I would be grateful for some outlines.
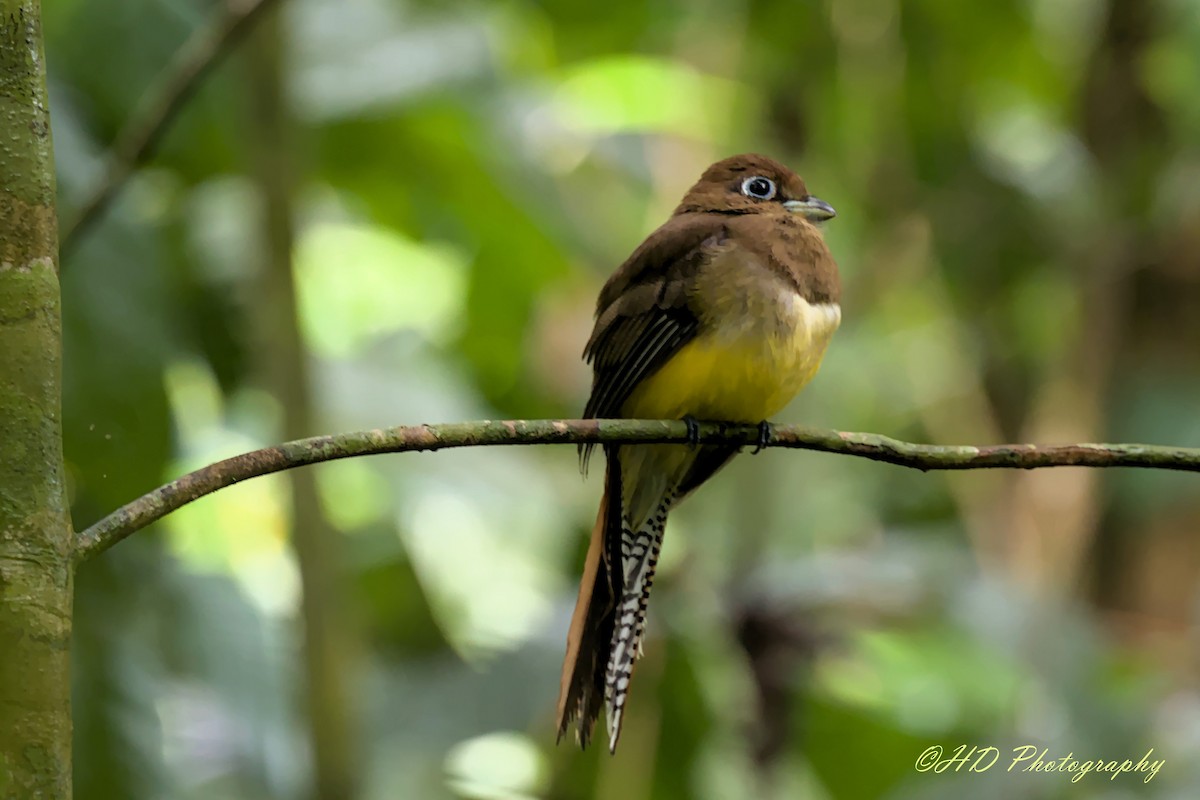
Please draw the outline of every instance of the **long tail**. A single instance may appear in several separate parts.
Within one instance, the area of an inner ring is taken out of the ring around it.
[[[609,750],[615,753],[634,667],[641,650],[648,600],[663,539],[666,519],[674,498],[673,492],[659,499],[652,513],[633,531],[623,502],[620,466],[614,452],[609,452],[605,494],[593,532],[577,602],[568,636],[568,646],[561,679],[558,714],[560,740],[573,718],[578,717],[577,741],[586,748],[598,716],[601,698],[605,701]]]
[[[667,516],[674,499],[674,493],[670,492],[660,500],[653,513],[634,531],[627,525],[623,526],[621,538],[623,585],[606,673],[605,693],[610,752],[615,752],[621,731],[624,710],[636,660],[642,653],[642,638],[644,631],[647,605],[662,544]]]
[[[578,718],[577,741],[586,748],[604,701],[610,750],[615,752],[636,659],[640,656],[648,602],[669,510],[719,470],[739,450],[735,447],[638,446],[605,447],[607,464],[604,495],[593,531],[575,611],[569,631],[558,702],[558,734],[560,741],[573,719]]]
[[[558,737],[560,741],[572,721],[578,717],[576,738],[581,747],[586,747],[590,740],[605,692],[605,676],[612,646],[615,599],[621,592],[619,570],[612,569],[611,565],[620,563],[621,519],[621,468],[614,449],[606,449],[607,465],[604,494],[592,533],[576,605],[569,630],[558,699]]]

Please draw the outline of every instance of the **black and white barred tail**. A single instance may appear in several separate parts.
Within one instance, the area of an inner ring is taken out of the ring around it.
[[[557,722],[560,741],[573,720],[578,720],[576,739],[585,748],[590,740],[601,709],[605,708],[609,748],[614,751],[619,739],[636,660],[641,655],[648,602],[670,509],[723,466],[738,449],[734,446],[609,446],[605,447],[606,463],[605,492],[592,534],[576,606],[568,634],[560,688]]]
[[[614,752],[621,732],[624,711],[635,662],[642,652],[642,643],[648,601],[662,545],[667,516],[675,496],[671,493],[662,499],[654,512],[636,532],[623,523],[621,537],[621,554],[623,586],[617,606],[611,648],[605,675],[606,716],[610,751]]]

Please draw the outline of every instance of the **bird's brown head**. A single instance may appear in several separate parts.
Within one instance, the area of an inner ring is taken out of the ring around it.
[[[829,204],[809,194],[803,180],[787,167],[772,159],[756,154],[744,154],[726,158],[711,165],[685,195],[675,213],[703,212],[735,214],[777,213],[786,212],[795,213],[814,223],[821,223],[835,216],[836,212]]]

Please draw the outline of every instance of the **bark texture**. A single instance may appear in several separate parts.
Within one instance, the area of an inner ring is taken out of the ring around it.
[[[71,625],[72,537],[66,499],[61,438],[61,329],[56,255],[55,186],[38,0],[0,0],[0,799],[69,798],[71,791],[71,732],[68,661]]]

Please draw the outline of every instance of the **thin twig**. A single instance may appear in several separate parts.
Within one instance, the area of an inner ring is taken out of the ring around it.
[[[104,176],[82,204],[73,219],[63,225],[60,246],[60,261],[77,245],[80,238],[105,210],[137,167],[150,157],[163,135],[211,70],[229,54],[240,39],[276,0],[224,0],[209,23],[197,29],[177,52],[175,58],[156,79],[155,85],[144,94],[138,107],[118,134],[110,150]]]
[[[565,443],[688,443],[688,427],[681,421],[601,420],[519,420],[515,421],[486,421],[399,427],[308,438],[248,452],[196,470],[129,503],[78,534],[77,560],[84,561],[195,499],[250,478],[319,462],[365,455],[488,445],[523,445]],[[1061,466],[1102,467],[1133,467],[1200,472],[1200,448],[1122,444],[947,446],[913,444],[870,433],[851,433],[794,426],[772,426],[767,446],[811,450],[856,456],[921,470],[959,470],[993,468],[1026,469]],[[699,425],[697,443],[755,445],[759,434],[758,426],[703,423]]]

